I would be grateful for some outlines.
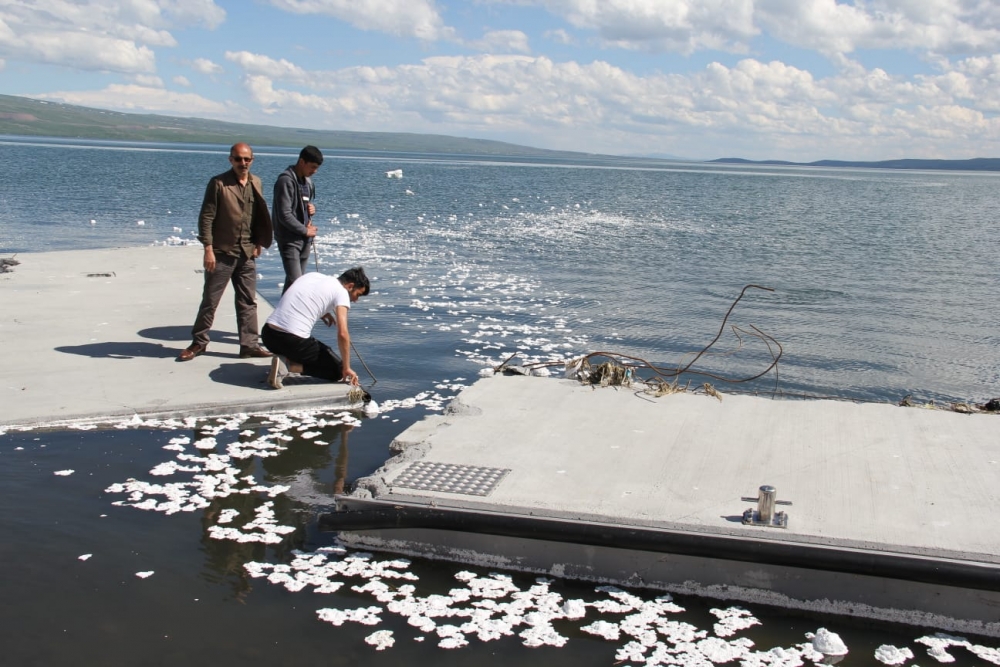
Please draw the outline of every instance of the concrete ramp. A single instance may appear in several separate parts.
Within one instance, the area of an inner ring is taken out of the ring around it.
[[[354,544],[583,578],[895,620],[983,634],[1000,634],[1000,531],[995,530],[1000,502],[1000,416],[824,400],[794,401],[730,395],[717,398],[683,393],[654,398],[621,388],[592,389],[572,381],[516,376],[481,380],[461,393],[447,414],[426,419],[404,432],[392,446],[400,453],[339,503],[342,512],[324,517],[324,524]],[[752,525],[759,486],[773,485],[788,527]]]
[[[145,247],[20,254],[13,272],[0,274],[0,350],[0,426],[32,425],[99,420],[124,416],[163,417],[196,416],[286,408],[318,404],[345,405],[347,386],[305,380],[277,392],[266,385],[268,359],[240,360],[231,286],[219,307],[208,352],[188,363],[175,362],[176,355],[190,343],[190,331],[200,300],[203,282],[201,246],[153,246]],[[258,296],[260,325],[273,308]]]

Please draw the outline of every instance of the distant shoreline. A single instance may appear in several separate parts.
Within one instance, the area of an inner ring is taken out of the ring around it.
[[[427,155],[479,156],[497,159],[528,158],[558,161],[614,162],[636,160],[652,163],[677,162],[738,165],[919,170],[955,170],[981,172],[1000,171],[1000,158],[948,159],[903,159],[876,161],[821,160],[807,163],[777,160],[752,160],[732,157],[709,160],[696,160],[658,155],[615,155],[544,149],[498,141],[431,134],[321,130],[235,123],[197,118],[189,118],[150,114],[125,113],[0,94],[0,135],[28,139],[62,139],[79,141],[202,145],[206,147],[227,146],[237,141],[246,141],[256,146],[298,149],[307,144],[317,145],[325,150],[356,151],[370,153],[409,153]]]
[[[951,170],[974,171],[1000,171],[1000,158],[977,158],[961,160],[937,159],[903,159],[876,161],[853,161],[823,160],[806,163],[775,160],[749,160],[741,158],[720,158],[706,162],[720,164],[740,164],[758,166],[784,166],[809,167],[894,169],[909,170]]]

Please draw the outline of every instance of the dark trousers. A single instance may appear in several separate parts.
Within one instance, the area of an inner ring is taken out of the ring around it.
[[[279,243],[279,252],[285,273],[285,278],[282,295],[296,279],[305,273],[312,243],[312,238],[307,238],[289,242]]]
[[[301,364],[303,368],[303,374],[329,380],[333,382],[339,382],[343,376],[343,367],[340,358],[330,347],[313,337],[305,339],[293,334],[276,329],[265,323],[261,335],[262,341],[265,347],[274,354],[284,357],[289,361]]]
[[[227,284],[231,281],[235,292],[235,306],[240,345],[247,347],[255,347],[258,343],[258,327],[256,298],[256,269],[254,257],[235,257],[218,253],[216,257],[216,267],[214,271],[206,272],[202,299],[192,331],[193,344],[207,345],[215,314]]]

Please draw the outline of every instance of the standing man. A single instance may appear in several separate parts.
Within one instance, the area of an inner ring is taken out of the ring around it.
[[[370,291],[370,282],[362,267],[348,269],[336,279],[316,271],[301,276],[282,297],[263,327],[262,338],[267,348],[275,354],[268,377],[268,383],[275,389],[282,389],[282,377],[290,371],[337,382],[342,380],[353,385],[358,385],[358,375],[350,366],[351,341],[348,326],[348,312],[352,304]],[[336,324],[339,358],[329,346],[312,336],[313,326],[321,319],[329,326]]]
[[[199,216],[199,239],[204,247],[203,263],[205,274],[203,296],[192,330],[192,344],[177,356],[177,361],[188,361],[205,352],[215,313],[227,283],[231,281],[235,291],[236,312],[240,344],[240,358],[265,357],[273,356],[259,346],[256,300],[256,260],[263,248],[271,245],[273,233],[271,219],[262,191],[260,178],[249,173],[254,154],[247,143],[237,143],[231,147],[229,158],[231,169],[212,178],[208,184]]]
[[[311,179],[323,162],[323,154],[314,146],[307,146],[300,151],[297,163],[289,167],[277,177],[274,187],[273,208],[274,232],[285,273],[283,293],[306,271],[308,257],[317,229],[311,221],[316,209],[314,205],[315,189]]]

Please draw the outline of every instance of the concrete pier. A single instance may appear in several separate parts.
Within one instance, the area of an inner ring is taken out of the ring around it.
[[[392,445],[397,454],[322,521],[351,544],[553,574],[921,624],[1000,637],[1000,423],[1000,416],[825,400],[795,401],[728,395],[718,398],[683,393],[654,398],[621,388],[595,389],[570,380],[496,375],[465,389],[445,415],[430,417],[406,430]],[[788,527],[752,525],[760,486],[772,485]]]
[[[184,364],[174,361],[178,353],[190,343],[190,331],[200,300],[203,282],[201,246],[145,247],[20,254],[13,272],[0,274],[0,350],[0,427],[103,420],[130,416],[159,417],[199,416],[328,404],[335,406],[346,404],[346,386],[300,378],[290,381],[278,392],[266,385],[268,359],[240,359],[231,286],[218,309],[208,352]],[[260,326],[273,308],[258,296],[258,313]]]

